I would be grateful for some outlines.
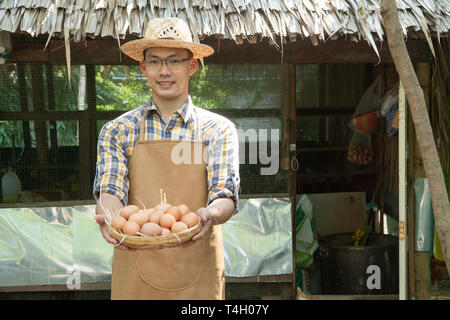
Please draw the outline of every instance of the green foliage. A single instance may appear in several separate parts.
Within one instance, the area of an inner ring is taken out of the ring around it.
[[[259,104],[263,101],[271,101],[263,95],[275,92],[279,97],[280,87],[280,69],[279,65],[248,65],[206,65],[198,70],[196,74],[191,78],[190,85],[190,94],[194,103],[201,108],[210,109],[222,109],[257,108],[266,107]],[[275,105],[270,105],[271,108],[279,108],[279,101],[275,101]]]
[[[140,72],[139,67],[135,65],[131,66],[97,66],[96,71],[97,110],[130,110],[138,107],[146,103],[150,97],[151,93],[151,90],[148,86],[146,80]]]
[[[15,146],[19,146],[23,145],[23,132],[21,123],[16,121],[0,121],[0,147],[12,147],[12,139],[13,135],[14,137]]]
[[[194,103],[204,109],[256,108],[262,107],[258,104],[264,100],[264,95],[269,92],[279,93],[280,79],[278,65],[205,65],[199,69],[190,81],[190,94]],[[152,95],[146,79],[141,73],[138,65],[97,65],[95,74],[97,101],[97,110],[130,110],[145,104]],[[66,65],[52,66],[53,90],[53,97],[55,109],[60,111],[86,109],[86,98],[80,102],[78,97],[86,97],[85,78],[80,67],[75,65],[71,67],[71,80],[69,84]],[[17,65],[13,63],[0,66],[0,93],[2,97],[0,104],[0,111],[20,111],[19,83]],[[14,135],[16,146],[23,146],[23,136],[22,123],[18,121],[2,121],[0,125],[0,147],[12,146],[11,136]],[[77,121],[56,121],[56,128],[58,140],[58,145],[77,145]],[[33,108],[30,64],[25,64],[25,87],[28,109]],[[48,70],[44,65],[42,87],[44,102],[48,110]],[[275,102],[270,108],[279,108],[279,103]],[[104,123],[99,121],[96,126],[100,127]],[[31,130],[34,124],[30,122]]]

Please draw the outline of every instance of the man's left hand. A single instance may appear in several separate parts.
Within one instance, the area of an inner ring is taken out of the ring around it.
[[[196,241],[201,239],[206,235],[207,235],[210,229],[213,225],[217,223],[216,219],[216,215],[218,210],[217,208],[206,208],[205,207],[198,209],[197,212],[196,212],[201,219],[202,223],[202,228],[200,232],[193,236],[191,240],[179,246],[180,247],[182,248],[187,247],[193,245]]]

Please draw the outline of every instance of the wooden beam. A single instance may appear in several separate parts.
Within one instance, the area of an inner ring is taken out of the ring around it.
[[[332,40],[322,43],[317,46],[313,45],[310,40],[301,40],[293,43],[288,43],[283,46],[285,62],[294,63],[381,63],[393,62],[386,44],[377,42],[377,47],[380,54],[380,59],[366,41],[355,42],[342,40]],[[216,50],[215,54],[205,59],[206,63],[234,64],[237,63],[264,63],[277,64],[281,63],[281,51],[274,46],[269,45],[268,41],[262,41],[255,44],[244,43],[240,45],[236,45],[233,40],[221,40],[219,51],[217,50],[218,46],[216,40],[210,40],[202,42],[211,46]],[[431,61],[431,57],[426,42],[422,40],[408,40],[407,46],[410,54],[413,61]]]
[[[289,283],[293,280],[291,274],[281,274],[279,275],[267,275],[261,276],[239,277],[234,277],[226,276],[226,282],[229,283],[275,283],[279,282],[278,283],[282,282]]]
[[[0,120],[14,120],[31,121],[36,119],[37,117],[49,120],[81,120],[85,119],[98,120],[109,120],[115,118],[130,110],[99,111],[89,110],[49,111],[43,111],[36,114],[33,112],[4,112],[0,114]],[[212,112],[222,115],[226,117],[235,118],[237,117],[242,118],[280,117],[280,109],[211,109]]]
[[[392,63],[392,58],[385,42],[376,42],[380,58],[376,54],[374,49],[365,41],[354,42],[343,40],[330,40],[315,46],[308,39],[288,43],[283,46],[283,62],[296,63]],[[267,39],[254,44],[246,42],[239,45],[232,40],[207,39],[201,42],[214,48],[216,53],[204,60],[206,64],[239,64],[243,63],[260,64],[282,64],[281,50],[275,46],[269,44]],[[78,42],[71,42],[71,64],[138,64],[119,50],[119,42],[114,39],[92,39]],[[59,39],[51,40],[44,52],[45,39],[36,39],[13,35],[12,40],[14,50],[11,55],[10,62],[49,62],[53,64],[66,64],[64,41]],[[427,62],[433,60],[425,40],[416,40],[410,39],[407,43],[407,48],[412,60],[416,62]],[[120,40],[120,44],[124,44],[126,40]]]
[[[118,41],[109,39],[98,39],[94,40],[89,40],[77,42],[71,42],[70,46],[71,54],[71,64],[75,65],[79,64],[90,65],[88,64],[106,65],[123,64],[128,65],[133,64],[137,64],[137,62],[121,52]],[[50,47],[51,52],[50,59],[50,63],[55,64],[66,64],[64,40],[52,40]],[[126,43],[122,39],[121,44]]]
[[[290,282],[290,274],[282,274],[278,275],[271,275],[248,277],[233,277],[225,276],[225,283],[286,283]],[[28,292],[69,291],[66,284],[57,284],[53,285],[37,285],[15,286],[8,286],[0,287],[0,293],[15,292]],[[93,282],[91,283],[81,283],[81,290],[111,290],[111,282]]]
[[[38,117],[44,117],[49,120],[56,120],[63,121],[83,119],[102,120],[106,120],[113,119],[130,110],[126,110],[98,111],[98,110],[90,109],[86,110],[48,111],[39,112]],[[247,117],[245,118],[279,117],[283,115],[280,109],[211,109],[212,112],[228,117],[240,117],[238,118]],[[330,115],[352,115],[354,111],[354,108],[347,107],[335,108],[320,108],[298,108],[295,110],[296,116]],[[35,120],[36,116],[33,112],[23,111],[13,111],[0,114],[0,120],[25,121],[30,121]]]
[[[48,52],[44,51],[45,44],[44,40],[32,39],[24,37],[19,37],[12,35],[11,37],[13,48],[11,55],[11,58],[7,61],[14,62],[49,62],[49,56]]]
[[[299,116],[303,116],[332,115],[352,115],[355,111],[356,106],[352,107],[336,107],[331,108],[327,107],[307,108],[297,108],[296,111],[296,115]]]

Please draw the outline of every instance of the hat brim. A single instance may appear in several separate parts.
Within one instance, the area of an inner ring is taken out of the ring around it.
[[[207,45],[194,43],[180,40],[158,39],[152,40],[140,39],[130,41],[124,44],[120,47],[123,52],[130,57],[135,60],[139,61],[143,61],[144,59],[143,53],[146,49],[154,47],[182,48],[189,50],[193,53],[193,58],[197,59],[209,56],[214,53],[214,49]]]

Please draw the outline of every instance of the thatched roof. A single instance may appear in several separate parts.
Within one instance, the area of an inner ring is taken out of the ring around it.
[[[330,39],[345,37],[350,40],[367,40],[376,51],[375,40],[384,38],[384,31],[380,11],[380,0],[0,0],[0,29],[12,32],[22,31],[32,36],[47,35],[54,37],[69,37],[75,41],[91,38],[113,37],[117,39],[129,36],[142,37],[146,23],[150,18],[159,17],[176,16],[184,19],[188,22],[196,40],[211,36],[219,38],[232,39],[239,43],[245,39],[253,43],[262,38],[269,38],[280,44],[280,35],[287,41],[309,37],[314,44]],[[422,32],[428,39],[430,32],[439,37],[450,31],[450,0],[397,0],[400,20],[406,38]]]

